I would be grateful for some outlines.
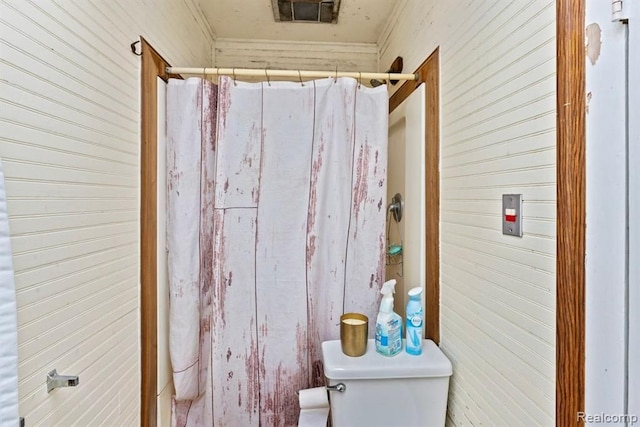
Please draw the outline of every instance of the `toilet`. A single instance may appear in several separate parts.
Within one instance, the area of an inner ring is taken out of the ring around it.
[[[378,354],[375,349],[375,341],[369,339],[365,355],[358,357],[351,357],[342,353],[340,340],[322,342],[322,352],[324,371],[330,393],[330,412],[333,427],[383,426],[424,427],[441,427],[445,424],[449,379],[452,374],[452,364],[432,340],[423,340],[422,355],[416,356],[407,354],[404,350],[396,356],[388,357]]]

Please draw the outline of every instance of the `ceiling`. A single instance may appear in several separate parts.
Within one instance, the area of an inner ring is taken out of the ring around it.
[[[290,22],[275,22],[272,11],[271,0],[198,0],[203,12],[213,29],[217,38],[256,39],[291,41],[300,41],[366,43],[375,43],[395,5],[397,1],[387,0],[341,0],[338,22],[334,24]]]

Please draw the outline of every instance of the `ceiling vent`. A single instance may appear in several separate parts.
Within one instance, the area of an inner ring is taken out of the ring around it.
[[[319,0],[272,0],[272,4],[275,20],[278,22],[303,22],[308,23],[312,22],[319,23],[336,23],[338,15],[340,0],[327,1]]]

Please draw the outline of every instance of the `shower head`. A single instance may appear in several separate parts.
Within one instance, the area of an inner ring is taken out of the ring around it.
[[[403,216],[404,205],[404,201],[402,196],[400,193],[396,193],[393,197],[390,204],[389,204],[387,209],[393,216],[396,222],[400,222]]]

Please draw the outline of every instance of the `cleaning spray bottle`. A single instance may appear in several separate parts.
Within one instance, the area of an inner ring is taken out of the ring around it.
[[[402,349],[402,319],[397,313],[393,312],[393,307],[394,301],[393,296],[396,280],[392,279],[384,283],[381,290],[383,296],[377,318],[375,337],[376,351],[381,354],[387,356],[393,356],[399,353]]]
[[[406,325],[405,329],[406,333],[406,339],[405,348],[407,353],[413,355],[420,355],[422,352],[422,342],[424,318],[421,300],[422,288],[420,287],[415,287],[408,292],[409,298],[406,308]]]

